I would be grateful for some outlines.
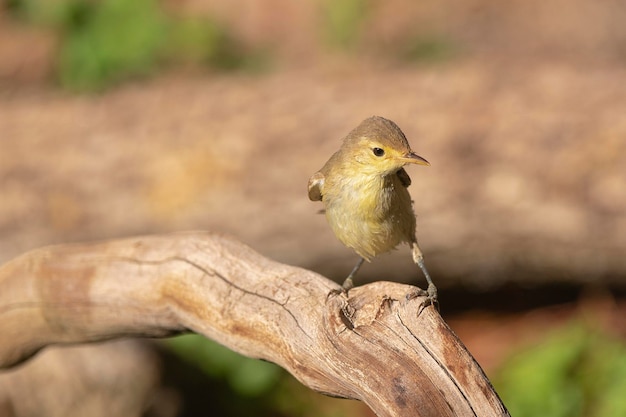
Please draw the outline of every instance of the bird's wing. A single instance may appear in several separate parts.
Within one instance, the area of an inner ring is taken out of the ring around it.
[[[310,177],[308,184],[308,195],[311,201],[320,201],[322,200],[324,181],[325,180],[324,175],[320,170],[314,174]]]
[[[405,170],[406,169],[402,168],[396,172],[397,175],[401,182],[405,187],[409,187],[411,184],[411,180],[408,174]]]

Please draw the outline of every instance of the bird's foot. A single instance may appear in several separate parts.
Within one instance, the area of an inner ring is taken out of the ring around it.
[[[354,284],[351,275],[344,280],[344,281],[341,288],[337,289],[334,289],[329,292],[328,297],[337,295],[342,294],[348,295],[349,290],[353,288]]]
[[[418,311],[418,315],[427,307],[432,305],[439,311],[439,306],[437,289],[434,284],[430,283],[426,291],[420,288],[417,288],[406,296],[407,301],[411,300],[418,297],[426,297],[422,303],[419,307]]]

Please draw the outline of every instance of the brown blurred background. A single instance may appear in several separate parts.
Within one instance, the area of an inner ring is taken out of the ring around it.
[[[626,3],[618,0],[485,1],[326,0],[137,1],[150,10],[123,10],[119,0],[94,2],[53,0],[41,12],[37,1],[4,0],[0,20],[0,263],[42,245],[203,228],[232,235],[273,259],[315,270],[340,282],[357,258],[338,242],[306,193],[307,180],[338,147],[343,136],[365,118],[377,114],[394,120],[405,132],[414,150],[431,162],[431,168],[410,168],[419,239],[434,279],[441,292],[441,309],[483,365],[496,366],[514,344],[541,336],[532,330],[556,325],[588,308],[601,312],[603,326],[623,336],[623,298],[626,274]],[[381,257],[361,269],[360,281],[384,279],[424,285],[404,246]],[[94,51],[98,45],[114,50],[129,49],[107,60]],[[131,49],[135,37],[147,43]],[[97,8],[110,3],[108,15]],[[134,16],[129,26],[122,16]]]

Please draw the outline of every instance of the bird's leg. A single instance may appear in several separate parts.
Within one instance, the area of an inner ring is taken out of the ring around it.
[[[432,280],[425,266],[422,252],[415,240],[412,244],[412,254],[414,262],[418,265],[425,277],[428,283],[428,287],[425,294],[424,294],[422,290],[414,295],[416,296],[420,295],[425,295],[429,298],[425,302],[425,304],[422,308],[432,304],[433,305],[438,306],[437,289]]]
[[[356,274],[362,265],[364,261],[364,258],[360,257],[356,264],[348,276],[344,281],[342,285],[343,289],[347,292],[348,291],[352,288],[354,287],[353,278]]]
[[[347,295],[348,291],[354,287],[353,278],[356,274],[362,265],[365,259],[360,257],[356,264],[348,276],[344,281],[342,285],[341,289],[337,289],[331,290],[328,296],[342,294],[342,293]]]

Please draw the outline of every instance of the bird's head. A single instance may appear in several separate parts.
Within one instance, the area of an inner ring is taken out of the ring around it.
[[[380,117],[374,116],[365,120],[346,137],[342,146],[347,158],[359,164],[361,170],[384,175],[394,173],[407,164],[430,165],[428,161],[412,151],[404,134],[394,122]]]

